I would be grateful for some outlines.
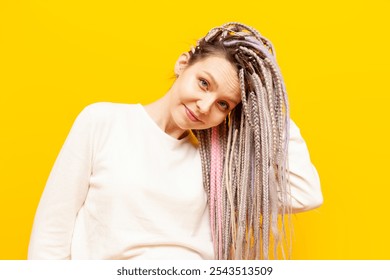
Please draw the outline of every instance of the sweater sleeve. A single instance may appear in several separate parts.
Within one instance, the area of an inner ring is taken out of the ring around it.
[[[76,119],[51,171],[37,209],[31,235],[28,253],[28,259],[70,259],[70,252],[72,236],[76,217],[85,200],[89,186],[89,180],[92,168],[93,152],[93,132],[94,128],[93,105],[90,105],[83,110]]]
[[[288,164],[289,178],[291,189],[291,195],[292,211],[295,213],[310,210],[320,206],[323,202],[323,199],[321,190],[319,177],[315,167],[311,162],[309,153],[305,142],[300,133],[299,129],[294,122],[290,119],[290,137],[288,151]]]

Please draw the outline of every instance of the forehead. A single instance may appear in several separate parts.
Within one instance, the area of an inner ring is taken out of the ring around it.
[[[225,58],[221,56],[217,55],[213,55],[199,60],[192,65],[195,66],[199,68],[204,68],[217,69],[222,67],[230,73],[227,74],[231,74],[238,77],[238,74],[236,69],[234,65],[233,65]]]
[[[203,74],[207,76],[213,80],[210,82],[215,82],[218,89],[227,93],[240,97],[239,88],[239,82],[238,73],[235,66],[231,64],[228,60],[222,57],[218,56],[211,56],[198,61],[191,66],[197,74]]]

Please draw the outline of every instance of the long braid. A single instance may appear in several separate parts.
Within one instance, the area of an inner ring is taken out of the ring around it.
[[[235,212],[233,201],[232,192],[232,179],[230,175],[227,171],[229,169],[232,162],[231,146],[235,139],[234,134],[233,136],[232,126],[230,125],[227,132],[228,136],[226,144],[226,154],[223,179],[223,188],[225,191],[223,192],[224,206],[225,213],[224,214],[224,223],[223,228],[224,226],[223,239],[223,259],[227,259],[229,251],[230,238],[231,232],[230,224],[233,219],[230,214]]]
[[[286,237],[286,225],[292,221],[284,219],[286,215],[291,213],[291,206],[287,168],[287,152],[289,132],[289,112],[287,96],[282,76],[275,59],[275,51],[271,43],[256,30],[241,23],[227,23],[210,31],[204,38],[198,41],[197,47],[191,50],[191,58],[195,60],[217,52],[207,52],[207,48],[214,46],[227,55],[228,59],[237,67],[242,102],[231,112],[228,121],[215,128],[202,131],[194,131],[200,142],[200,151],[205,190],[207,191],[210,210],[210,219],[216,259],[270,259],[269,249],[273,240],[273,255],[277,258],[277,248],[282,237]],[[278,214],[280,210],[281,229],[278,225]],[[284,258],[284,251],[282,242],[281,250]]]
[[[217,201],[216,200],[217,208],[217,218],[218,240],[218,258],[222,258],[223,250],[223,215],[224,215],[223,211],[224,203],[223,205],[225,194],[224,196],[223,179],[223,169],[224,159],[226,151],[226,144],[225,137],[218,137],[219,144],[219,148],[218,161],[216,173],[217,185],[217,193],[216,197]],[[218,131],[218,136],[227,133],[225,133],[224,124],[217,127]]]
[[[259,78],[253,73],[253,82],[255,86],[258,99],[260,122],[261,147],[262,173],[262,216],[263,218],[262,229],[263,252],[263,258],[268,259],[269,225],[270,220],[269,215],[269,177],[268,178],[269,171],[269,166],[270,162],[269,157],[269,128],[267,124],[267,113],[265,109],[265,102],[264,93],[261,86],[259,84]]]
[[[285,141],[282,137],[281,128],[280,123],[278,128],[276,128],[276,121],[274,109],[278,107],[277,114],[280,120],[282,115],[281,107],[280,98],[282,90],[280,81],[278,77],[274,67],[271,68],[272,70],[265,68],[264,63],[256,57],[256,61],[260,67],[262,75],[264,76],[265,88],[266,92],[263,96],[267,99],[270,110],[269,109],[271,123],[273,144],[271,141],[274,158],[277,156],[276,151],[279,150],[279,151],[283,149],[280,145],[282,143]],[[277,228],[277,214],[278,210],[275,204],[271,206],[271,212],[272,232],[277,243],[279,239]],[[274,162],[270,164],[269,179],[271,185],[275,185],[275,171],[273,167]],[[274,80],[276,80],[277,96],[273,99],[273,95],[271,83],[272,77],[270,77],[271,71],[274,76]],[[277,199],[277,193],[271,189],[270,195],[273,197],[270,201]],[[245,48],[246,51],[251,54],[254,55],[253,51]],[[274,100],[279,101],[278,104],[274,105]],[[274,144],[279,142],[279,148]],[[277,135],[280,137],[277,139]],[[273,253],[276,255],[276,252]]]
[[[218,253],[218,238],[216,237],[217,233],[216,224],[216,213],[219,207],[216,205],[216,201],[217,187],[218,189],[217,182],[217,176],[218,160],[219,152],[218,135],[217,128],[212,128],[211,145],[211,157],[210,180],[210,184],[209,188],[210,192],[210,216],[211,232],[213,240],[214,246],[214,251]]]
[[[261,227],[260,224],[261,218],[261,203],[260,203],[263,190],[261,188],[261,183],[262,179],[260,175],[261,167],[261,145],[260,124],[260,120],[258,112],[258,106],[255,93],[251,92],[249,95],[251,102],[252,111],[254,123],[253,133],[254,135],[254,153],[255,157],[254,170],[254,189],[255,205],[254,210],[255,208],[254,216],[255,220],[254,223],[255,229],[254,234],[259,238],[261,238],[262,235],[260,231]],[[259,258],[260,252],[260,244],[257,243],[258,239],[255,239],[255,248],[256,246],[255,256]]]
[[[245,214],[243,210],[245,203],[244,205],[243,197],[244,199],[243,193],[245,193],[245,174],[242,172],[244,168],[244,161],[245,147],[243,143],[245,138],[244,122],[241,122],[240,125],[238,141],[238,155],[236,159],[237,161],[237,165],[238,169],[237,174],[236,188],[237,212],[237,232],[235,254],[235,259],[241,259],[242,251],[242,245],[244,237],[245,227]]]

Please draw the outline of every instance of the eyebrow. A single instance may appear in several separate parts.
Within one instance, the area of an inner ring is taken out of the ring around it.
[[[207,75],[208,75],[210,79],[211,79],[213,84],[214,84],[217,89],[219,85],[218,84],[214,78],[212,74],[207,71],[202,71]]]
[[[212,74],[207,71],[203,70],[203,71],[210,79],[215,86],[217,88],[218,88],[218,84],[214,78]],[[241,101],[241,100],[237,102],[237,101],[227,96],[226,99],[230,101],[232,103],[236,105],[238,105]]]

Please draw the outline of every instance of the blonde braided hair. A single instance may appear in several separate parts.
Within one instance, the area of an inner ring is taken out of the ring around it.
[[[289,133],[289,110],[287,96],[282,76],[275,59],[275,52],[271,43],[253,28],[240,23],[229,23],[214,28],[203,38],[199,40],[197,46],[190,51],[190,64],[211,55],[223,55],[237,68],[242,101],[230,114],[226,121],[214,128],[194,131],[200,143],[204,187],[208,194],[212,235],[216,259],[270,259],[270,247],[274,248],[273,256],[277,258],[277,249],[280,244],[285,258],[282,241],[286,239],[286,216],[291,212],[287,168],[287,152]]]

